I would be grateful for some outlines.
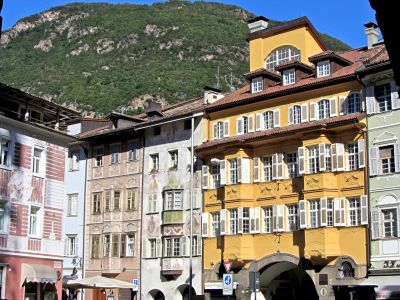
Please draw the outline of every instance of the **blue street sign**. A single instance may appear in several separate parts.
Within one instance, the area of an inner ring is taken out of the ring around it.
[[[133,283],[134,287],[133,286],[132,290],[137,292],[138,290],[139,292],[139,279],[133,279]]]
[[[223,274],[223,295],[233,295],[233,275],[231,274]]]

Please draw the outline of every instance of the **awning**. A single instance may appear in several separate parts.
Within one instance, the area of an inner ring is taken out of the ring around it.
[[[378,287],[378,290],[382,289],[383,287],[388,286],[398,285],[400,281],[400,275],[383,275],[381,276],[371,276],[362,282],[362,285],[374,285]]]
[[[25,281],[28,282],[53,283],[57,283],[57,272],[49,266],[37,264],[32,264],[22,263],[21,280],[21,287]]]
[[[222,290],[223,288],[223,284],[222,280],[220,281],[209,281],[204,284],[204,289],[207,290]],[[233,282],[233,289],[236,289],[238,285],[238,282]]]
[[[69,280],[66,285],[70,288],[93,288],[91,289],[98,288],[114,288],[129,289],[133,289],[135,286],[131,283],[111,278],[104,277],[100,276],[93,276],[95,277],[90,277],[78,280]]]

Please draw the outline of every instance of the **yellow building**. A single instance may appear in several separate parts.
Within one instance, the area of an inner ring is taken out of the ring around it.
[[[203,167],[204,212],[202,218],[204,247],[203,265],[204,287],[206,296],[221,295],[223,262],[231,262],[236,299],[250,299],[252,292],[250,276],[259,274],[260,290],[255,299],[334,299],[350,292],[359,292],[357,287],[366,275],[368,260],[367,246],[368,202],[365,183],[365,133],[366,129],[362,86],[354,73],[365,58],[373,56],[375,52],[363,48],[340,53],[329,51],[308,19],[303,17],[269,29],[267,19],[260,17],[249,21],[250,72],[245,76],[249,84],[209,105],[206,109],[208,140],[197,148],[197,152],[205,163]]]

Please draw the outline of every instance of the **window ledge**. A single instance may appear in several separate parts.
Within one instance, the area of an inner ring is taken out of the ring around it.
[[[154,214],[158,214],[160,212],[156,211],[152,211],[154,212],[145,212],[146,215]]]

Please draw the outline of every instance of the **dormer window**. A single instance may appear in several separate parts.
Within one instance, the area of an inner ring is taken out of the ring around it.
[[[290,46],[284,46],[276,49],[271,52],[268,57],[266,61],[266,69],[270,71],[275,71],[275,67],[283,63],[290,61],[300,61],[300,50],[294,47]]]
[[[255,93],[263,91],[263,79],[262,77],[258,77],[253,79],[252,80],[252,93]]]
[[[287,85],[294,84],[295,82],[295,68],[283,71],[283,85]]]
[[[319,78],[329,76],[331,73],[330,61],[328,60],[323,60],[325,61],[318,62],[317,65],[317,77]]]

